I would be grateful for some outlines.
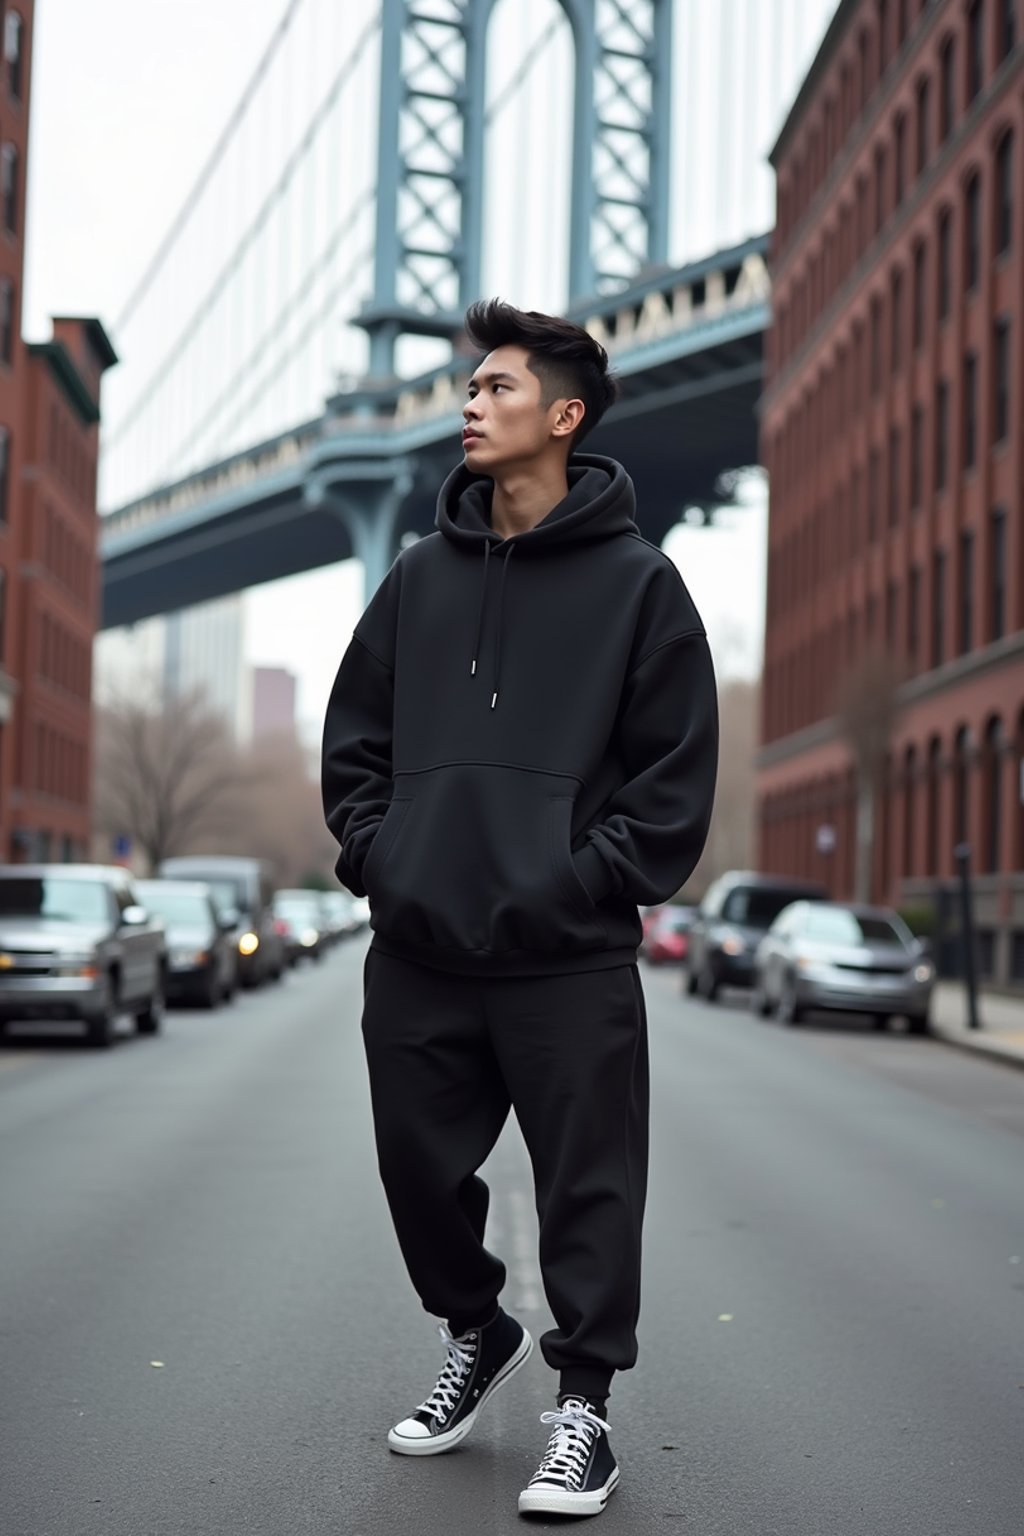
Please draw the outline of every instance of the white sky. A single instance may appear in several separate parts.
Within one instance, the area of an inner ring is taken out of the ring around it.
[[[36,13],[23,330],[32,339],[47,335],[49,313],[93,312],[111,326],[183,201],[282,14],[285,0],[40,0]],[[730,30],[756,22],[765,56],[781,57],[788,78],[797,82],[832,11],[836,0],[677,0],[676,77],[689,105],[685,124],[677,101],[674,146],[678,176],[692,190],[673,212],[674,260],[768,224],[771,184],[761,157],[772,135],[740,117],[738,130],[762,142],[749,158],[750,200],[731,191],[727,208],[711,154],[702,154],[686,124],[711,123],[718,106],[717,51]],[[361,605],[361,572],[351,562],[257,589],[249,597],[248,652],[253,663],[287,666],[300,676],[299,713],[310,726],[318,725],[332,676]],[[759,665],[763,617],[765,512],[759,489],[748,508],[725,514],[717,530],[678,528],[665,546],[682,571],[706,622],[721,670],[751,674]],[[524,303],[538,283],[502,237],[484,259],[505,297]],[[153,359],[126,355],[118,387],[145,375]],[[697,61],[686,51],[687,29],[705,41]],[[541,17],[552,0],[514,0]],[[732,221],[723,238],[711,229],[724,216]],[[502,0],[503,24],[512,26],[511,0]],[[338,4],[363,9],[366,0],[336,0]],[[738,131],[730,129],[735,159]]]

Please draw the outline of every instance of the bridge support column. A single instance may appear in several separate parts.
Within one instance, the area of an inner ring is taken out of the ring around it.
[[[362,483],[357,486],[333,485],[314,478],[304,486],[304,495],[308,505],[326,509],[342,522],[350,538],[353,556],[362,562],[364,575],[363,602],[368,605],[398,555],[397,527],[400,511],[413,485],[412,473],[404,469],[393,480]]]

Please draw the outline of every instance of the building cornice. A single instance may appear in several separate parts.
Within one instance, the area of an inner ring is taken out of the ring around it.
[[[908,680],[897,692],[897,700],[901,711],[976,678],[994,672],[1024,656],[1024,630],[1014,633]],[[769,769],[841,739],[843,733],[838,717],[833,715],[762,747],[754,760],[758,769]]]
[[[100,420],[100,412],[63,343],[57,341],[26,343],[28,354],[42,358],[85,425],[93,425]]]

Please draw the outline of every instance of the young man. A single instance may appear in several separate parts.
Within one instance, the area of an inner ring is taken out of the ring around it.
[[[647,1159],[648,1074],[645,1007],[636,962],[641,930],[637,906],[671,898],[695,867],[708,832],[717,764],[717,699],[702,623],[674,565],[638,533],[632,483],[617,462],[575,452],[616,396],[604,349],[576,324],[493,301],[469,309],[466,333],[484,356],[468,385],[462,463],[440,489],[435,533],[402,551],[360,620],[337,674],[324,725],[323,792],[327,823],[342,848],[336,872],[351,892],[369,897],[374,935],[366,960],[363,1023],[380,1171],[409,1275],[426,1310],[445,1319],[446,1360],[433,1392],[388,1434],[391,1450],[413,1456],[445,1452],[466,1438],[488,1398],[526,1361],[533,1344],[525,1328],[498,1306],[506,1269],[483,1244],[489,1190],[477,1175],[513,1107],[534,1167],[544,1287],[556,1326],[541,1339],[542,1354],[561,1379],[548,1450],[518,1503],[522,1513],[598,1514],[619,1479],[605,1417],[612,1374],[634,1365]]]

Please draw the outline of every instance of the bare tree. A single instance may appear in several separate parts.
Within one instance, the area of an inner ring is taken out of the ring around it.
[[[312,762],[298,741],[288,733],[261,738],[246,752],[246,784],[239,801],[241,824],[223,840],[218,851],[243,853],[265,858],[273,865],[278,883],[287,886],[305,883],[313,877],[332,884],[337,849],[324,821],[319,784],[318,763]]]
[[[197,693],[161,699],[159,688],[145,689],[146,698],[116,696],[96,711],[95,820],[98,832],[128,836],[145,857],[150,873],[167,857],[193,850],[196,840],[206,832],[226,832],[238,819],[237,800],[247,775],[224,722]]]
[[[735,678],[723,683],[719,693],[719,722],[720,738],[719,767],[712,821],[704,854],[685,890],[686,897],[699,896],[718,875],[729,869],[751,867],[754,855],[755,762],[758,738],[760,685],[756,682]]]
[[[899,661],[884,652],[872,651],[848,671],[841,683],[837,698],[837,714],[854,763],[857,785],[855,900],[870,902],[875,833],[877,793],[884,764],[901,710],[900,688],[906,674]]]

